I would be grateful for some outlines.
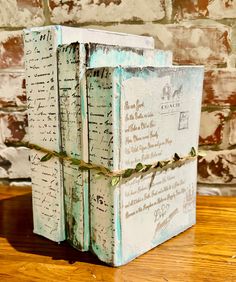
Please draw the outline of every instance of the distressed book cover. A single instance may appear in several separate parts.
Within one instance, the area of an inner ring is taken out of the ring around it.
[[[95,30],[58,26],[48,26],[35,28],[24,30],[25,61],[26,75],[26,85],[28,106],[29,128],[30,142],[53,151],[61,151],[61,138],[59,122],[58,97],[58,81],[57,58],[56,50],[59,44],[68,44],[72,42],[77,41],[84,43],[88,42],[109,43],[128,46],[136,46],[145,48],[153,48],[154,43],[153,38]],[[57,242],[65,240],[64,204],[63,201],[63,184],[62,165],[57,158],[53,158],[46,162],[40,162],[40,159],[45,155],[40,152],[32,150],[31,155],[33,204],[34,232],[47,238]]]
[[[158,161],[171,160],[176,153],[181,157],[187,156],[193,147],[198,148],[198,142],[204,68],[200,67],[120,68],[108,68],[92,69],[87,71],[88,100],[89,142],[89,161],[96,164],[101,164],[113,171],[135,168],[138,163],[146,164],[152,164]],[[153,171],[142,174],[137,174],[121,180],[116,186],[111,186],[111,178],[103,176],[97,177],[96,172],[91,172],[90,193],[91,243],[92,250],[102,261],[115,266],[122,265],[185,230],[194,224],[196,219],[196,189],[197,163],[195,158],[179,166],[162,171]]]
[[[87,67],[118,66],[118,65],[127,66],[167,66],[172,64],[172,53],[168,51],[146,49],[127,47],[106,45],[93,43],[87,44],[73,43],[69,45],[63,45],[58,48],[58,67],[59,89],[60,111],[60,121],[62,141],[62,149],[71,157],[88,161],[88,143],[86,89],[86,84],[83,78]],[[87,171],[80,171],[76,165],[72,165],[68,162],[64,162],[63,170],[65,191],[65,207],[67,239],[79,250],[84,243],[87,247],[89,243],[89,221],[88,198],[88,187],[89,183]]]

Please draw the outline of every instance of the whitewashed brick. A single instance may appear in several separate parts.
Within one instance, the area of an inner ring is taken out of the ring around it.
[[[226,110],[212,111],[203,111],[201,115],[200,136],[200,140],[199,140],[201,145],[207,145],[220,144],[222,141],[223,137],[223,133],[225,122],[226,117],[228,117],[230,110],[224,109]]]
[[[21,27],[32,26],[43,25],[44,23],[44,18],[42,5],[42,1],[40,0],[9,0],[5,1],[0,1],[0,26],[5,27]]]
[[[202,184],[198,184],[198,188],[197,191],[199,195],[214,196],[236,196],[236,189],[235,185],[218,185]]]
[[[0,140],[2,143],[9,142],[27,141],[28,139],[28,123],[27,116],[26,112],[11,112],[13,113],[5,112],[0,112]]]
[[[134,25],[136,24],[128,25],[120,24],[109,26],[98,26],[101,28],[113,31],[132,33],[140,35],[149,35],[154,37],[156,48],[173,51],[173,59],[175,64],[182,64],[195,65],[197,64],[211,66],[226,66],[231,51],[230,34],[231,28],[222,24],[196,21],[183,23],[178,25],[174,24],[160,24],[146,23],[142,25]],[[94,25],[90,25],[89,28],[99,28]]]
[[[213,69],[205,72],[204,90],[203,95],[203,104],[207,104],[212,105],[212,104],[219,105],[236,105],[236,70],[234,69]]]
[[[12,73],[0,73],[0,107],[9,107],[26,106],[26,93],[25,84],[24,73],[14,72],[10,72]]]
[[[1,31],[0,34],[0,69],[11,68],[23,68],[23,57],[24,55],[23,46],[22,31]]]
[[[200,17],[203,18],[218,19],[235,18],[236,16],[236,1],[234,0],[203,0],[199,1],[193,0],[173,0],[173,19],[177,21],[179,21],[185,19],[196,19]]]
[[[198,183],[223,184],[236,184],[236,149],[233,150],[210,151],[205,151],[206,156],[199,158],[198,165]]]
[[[8,178],[12,179],[19,178],[29,178],[31,175],[29,159],[29,150],[26,148],[19,148],[7,147],[3,148],[3,146],[0,150],[0,178]]]
[[[231,117],[231,118],[229,122],[229,144],[232,145],[236,145],[236,112],[234,112]]]
[[[133,22],[152,21],[163,19],[165,16],[165,12],[164,1],[158,0],[102,0],[80,1],[66,1],[50,0],[48,1],[51,14],[51,21],[54,23],[77,23],[90,22],[95,23],[99,22],[103,23],[110,22],[118,22],[129,21]]]

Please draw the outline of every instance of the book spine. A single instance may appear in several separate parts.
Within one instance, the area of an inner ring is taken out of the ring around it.
[[[60,29],[52,27],[31,31],[27,29],[24,33],[25,55],[26,83],[28,110],[28,115],[30,142],[51,150],[60,151],[60,137],[58,117],[58,98],[57,71],[56,48],[57,48]],[[64,221],[64,214],[62,182],[61,163],[57,158],[53,158],[46,162],[39,161],[46,154],[31,149],[32,186],[33,202],[34,232],[47,238],[57,242],[65,240]]]
[[[111,169],[117,169],[118,165],[119,151],[119,129],[120,111],[119,107],[120,99],[120,90],[115,80],[119,78],[119,74],[111,68],[101,68],[87,71],[88,107],[89,137],[89,160],[94,163],[103,165]],[[91,243],[91,249],[97,255],[99,259],[109,264],[114,265],[118,265],[121,256],[120,251],[121,250],[120,243],[121,243],[120,234],[121,229],[120,222],[120,191],[119,186],[112,187],[110,178],[102,176],[98,176],[95,171],[91,171],[90,186],[90,197]]]
[[[84,53],[80,53],[80,44],[76,43],[68,45],[63,45],[58,48],[58,67],[59,89],[60,113],[60,122],[62,141],[62,150],[69,156],[78,159],[82,159],[82,141],[81,108],[80,85],[80,73],[84,73],[85,69],[83,62]],[[88,171],[81,171],[76,165],[72,165],[69,161],[63,161],[63,173],[65,197],[65,215],[67,239],[75,248],[84,251],[88,250],[89,244],[88,201]]]

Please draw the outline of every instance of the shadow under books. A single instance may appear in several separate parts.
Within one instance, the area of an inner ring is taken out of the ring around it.
[[[67,242],[63,242],[59,244],[46,239],[33,233],[32,203],[31,192],[26,194],[22,195],[0,200],[0,237],[5,237],[11,245],[13,247],[20,252],[40,255],[45,256],[52,257],[53,260],[64,260],[71,264],[78,262],[83,262],[93,264],[101,265],[105,265],[89,252],[81,252],[77,250],[70,246]]]

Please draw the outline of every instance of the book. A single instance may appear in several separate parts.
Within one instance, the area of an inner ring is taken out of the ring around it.
[[[196,67],[188,66],[152,68],[148,67],[140,68],[105,68],[91,69],[86,72],[88,89],[89,161],[94,164],[102,165],[114,172],[125,171],[126,176],[113,184],[113,178],[100,175],[95,171],[91,171],[90,180],[90,200],[91,248],[98,258],[108,264],[115,266],[123,265],[161,243],[180,233],[194,224],[196,219],[196,190],[197,164],[196,157],[190,160],[186,157],[198,147],[199,130],[204,69],[200,66]],[[134,173],[140,166],[148,169],[153,163],[159,167],[171,161],[172,165],[166,169],[154,170],[141,173]],[[174,165],[179,158],[186,160],[180,165]]]
[[[58,26],[46,26],[34,28],[24,30],[25,61],[26,79],[27,102],[28,106],[29,130],[30,142],[52,151],[61,151],[61,145],[58,104],[57,56],[56,51],[59,44],[68,44],[72,42],[77,41],[84,43],[89,42],[108,43],[118,45],[152,48],[154,47],[154,38],[95,30],[68,27]],[[39,161],[45,154],[39,151],[31,150],[32,188],[34,233],[41,235],[51,240],[58,242],[63,241],[65,237],[64,206],[63,199],[63,188],[62,165],[58,158],[54,157],[46,162]]]
[[[62,150],[71,157],[84,160],[88,163],[88,142],[87,109],[87,90],[86,79],[83,78],[87,67],[91,67],[116,66],[120,65],[125,66],[172,66],[172,52],[168,51],[157,50],[129,47],[115,46],[93,43],[86,44],[80,43],[71,43],[73,44],[59,46],[58,51],[58,69],[59,91],[60,117],[60,121],[62,141]],[[65,219],[67,238],[76,249],[87,249],[89,245],[89,213],[88,192],[89,186],[88,171],[80,171],[77,165],[73,165],[69,161],[65,161],[63,169],[65,192]]]

